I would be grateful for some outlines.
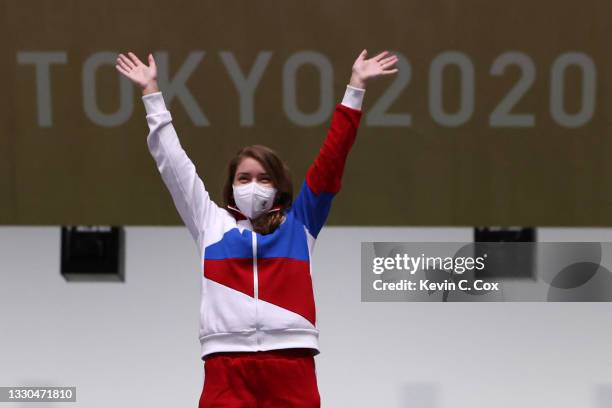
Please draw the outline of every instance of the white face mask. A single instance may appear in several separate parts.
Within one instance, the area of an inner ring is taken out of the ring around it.
[[[237,206],[244,215],[251,219],[256,218],[270,209],[273,204],[277,190],[275,188],[263,186],[254,181],[247,184],[239,185],[233,185],[233,190],[234,200]]]

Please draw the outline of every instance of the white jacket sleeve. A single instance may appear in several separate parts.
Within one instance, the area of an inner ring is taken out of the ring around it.
[[[147,141],[150,152],[156,163],[161,176],[171,195],[177,210],[196,243],[200,245],[201,235],[206,226],[221,210],[210,198],[201,179],[196,172],[195,166],[186,154],[179,141],[178,136],[173,126],[171,114],[167,109],[161,91],[142,96],[146,113],[146,118],[149,129]]]

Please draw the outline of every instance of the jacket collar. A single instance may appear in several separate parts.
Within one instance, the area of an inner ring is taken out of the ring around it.
[[[249,218],[241,212],[237,207],[229,204],[227,204],[226,207],[229,211],[234,217],[237,221],[247,219]],[[273,207],[266,213],[271,213],[276,211],[280,211],[282,209],[280,205],[278,205]]]

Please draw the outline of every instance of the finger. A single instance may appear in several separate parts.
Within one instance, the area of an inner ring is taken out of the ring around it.
[[[388,75],[393,74],[399,71],[398,70],[396,67],[395,69],[383,71],[382,70],[381,75]]]
[[[117,61],[120,67],[121,66],[126,72],[130,72],[132,69],[132,67],[128,66],[124,61],[123,59],[119,58],[118,57]]]
[[[376,61],[380,61],[384,56],[388,54],[388,51],[384,51],[382,52],[373,58]]]
[[[128,52],[128,54],[136,66],[137,65],[143,65],[143,64],[134,53],[130,52]]]
[[[118,60],[122,67],[126,68],[129,71],[135,67],[132,61],[127,57],[123,54],[120,54]]]
[[[387,69],[393,67],[398,61],[396,58],[395,60],[391,60],[384,63],[381,63],[381,67],[384,69]]]
[[[115,65],[116,69],[122,74],[126,76],[128,76],[128,72],[119,65]]]
[[[367,50],[365,49],[359,54],[358,59],[365,59],[367,55]]]
[[[153,55],[150,53],[148,56],[148,60],[150,67],[155,68],[156,66],[156,64]]]
[[[129,58],[122,54],[119,55],[119,56],[121,60],[126,65],[131,68],[135,68],[135,66],[133,63]]]
[[[391,61],[395,59],[396,60],[399,58],[395,55],[392,55],[392,56],[385,58],[381,60],[380,61],[381,64],[386,64],[386,63]]]

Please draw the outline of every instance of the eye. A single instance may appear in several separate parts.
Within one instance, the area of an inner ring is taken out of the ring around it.
[[[259,181],[264,184],[267,184],[271,182],[271,178],[268,176],[264,176],[260,177]]]

